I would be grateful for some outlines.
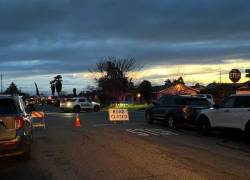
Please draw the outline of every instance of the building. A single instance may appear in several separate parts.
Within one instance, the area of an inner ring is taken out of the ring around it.
[[[250,94],[250,81],[249,81],[247,82],[246,82],[240,87],[236,89],[236,94]]]
[[[200,91],[200,90],[186,86],[184,83],[178,83],[174,84],[170,85],[172,86],[167,87],[164,89],[157,92],[157,97],[155,98],[159,99],[161,96],[166,95],[197,95]]]

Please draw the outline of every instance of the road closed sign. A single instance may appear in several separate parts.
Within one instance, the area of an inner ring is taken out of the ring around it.
[[[112,121],[129,121],[129,114],[127,109],[109,109],[109,120]]]

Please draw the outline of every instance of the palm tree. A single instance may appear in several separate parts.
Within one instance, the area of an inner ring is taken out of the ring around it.
[[[73,88],[73,95],[76,96],[77,96],[76,89],[77,88]]]
[[[58,94],[59,97],[62,90],[62,76],[60,75],[58,75],[54,77],[56,91]]]
[[[54,80],[50,81],[51,88],[50,86],[52,95],[54,98],[55,90],[55,80]]]
[[[54,77],[54,80],[50,81],[50,86],[52,95],[54,98],[55,92],[55,90],[58,94],[59,97],[62,90],[62,76],[60,75],[58,75]]]

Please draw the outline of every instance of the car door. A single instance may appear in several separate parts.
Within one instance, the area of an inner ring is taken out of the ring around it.
[[[93,109],[94,108],[92,102],[87,99],[86,98],[86,103],[85,104],[87,109]]]
[[[232,125],[233,127],[238,128],[244,130],[246,124],[250,118],[250,96],[238,96],[236,100],[234,111],[237,117],[234,120],[233,118]]]
[[[86,99],[84,98],[80,98],[79,101],[78,101],[81,107],[81,109],[86,109]]]
[[[159,101],[158,102],[154,104],[154,106],[151,111],[152,118],[157,119],[162,119],[162,115],[161,114],[162,108],[164,105],[165,97],[161,97]]]
[[[80,100],[79,98],[79,102],[82,109],[92,109],[92,103],[90,102],[85,98],[81,98]]]
[[[155,114],[154,118],[162,120],[165,120],[166,118],[166,116],[169,110],[169,108],[173,103],[173,98],[171,97],[162,97],[159,102],[157,106],[155,107],[154,116]]]
[[[234,106],[236,101],[236,97],[234,96],[232,96],[228,98],[219,106],[219,108],[214,109],[213,113],[211,115],[211,119],[213,126],[218,127],[232,127],[232,124],[235,118],[237,118],[237,116],[235,112]]]
[[[161,105],[158,110],[160,119],[165,120],[170,112],[170,111],[174,109],[173,107],[174,101],[173,102],[173,97],[166,97],[162,100]],[[173,110],[172,112],[174,112]]]

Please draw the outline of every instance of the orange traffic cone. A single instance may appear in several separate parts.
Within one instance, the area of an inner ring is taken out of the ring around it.
[[[75,127],[80,127],[81,126],[80,121],[79,114],[78,113],[76,114]]]

